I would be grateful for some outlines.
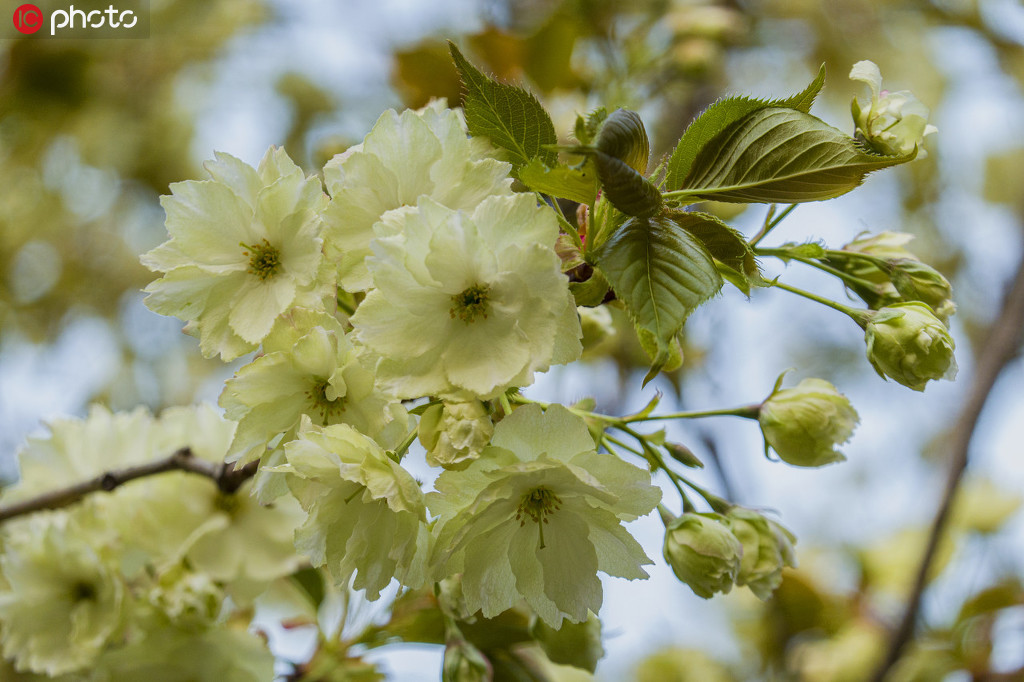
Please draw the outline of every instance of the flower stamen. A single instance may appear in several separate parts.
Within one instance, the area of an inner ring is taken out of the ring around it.
[[[449,312],[452,319],[458,318],[467,324],[474,322],[478,317],[487,318],[490,308],[488,301],[489,287],[482,285],[476,284],[451,297],[452,304]]]
[[[243,254],[250,257],[249,266],[247,272],[254,275],[263,281],[277,274],[280,269],[280,253],[278,249],[270,244],[268,240],[264,238],[261,242],[253,245],[247,245],[240,242],[240,246],[246,249]]]
[[[543,534],[543,525],[549,523],[548,516],[561,508],[562,500],[548,489],[543,487],[539,487],[531,490],[523,497],[517,509],[516,520],[520,522],[520,527],[525,526],[527,517],[538,525],[540,538],[539,550],[546,547]]]
[[[326,392],[329,385],[327,379],[317,379],[312,386],[305,394],[312,406],[311,411],[320,417],[321,425],[329,425],[337,422],[345,409],[344,399],[340,396],[333,399],[329,399]]]

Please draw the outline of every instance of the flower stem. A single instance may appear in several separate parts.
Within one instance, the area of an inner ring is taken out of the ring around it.
[[[356,308],[353,300],[351,300],[351,295],[346,292],[339,291],[336,300],[338,308],[343,311],[346,315],[351,316],[355,313]]]
[[[605,427],[619,427],[619,425],[625,423],[623,418],[607,415],[569,406],[562,406],[570,412],[585,419],[590,419],[600,421],[605,424]],[[529,399],[519,394],[515,394],[510,398],[512,402],[520,404],[535,404],[540,406],[546,410],[553,404],[545,402]]]
[[[755,404],[740,407],[701,411],[678,412],[662,415],[637,416],[627,417],[619,420],[624,424],[648,421],[676,419],[682,419],[701,418],[717,416],[733,416],[745,418],[757,419],[761,404]]]
[[[779,224],[796,208],[797,204],[790,204],[783,212],[773,219],[774,209],[774,204],[766,216],[765,222],[761,229],[749,242],[752,247],[755,246]]]
[[[414,427],[407,435],[393,453],[388,453],[395,462],[400,463],[408,449],[415,440],[418,434],[418,427]]]
[[[577,228],[572,225],[565,216],[557,199],[545,194],[539,194],[555,213],[557,219],[564,232],[572,237],[575,245],[581,252],[584,248],[582,239]]]
[[[674,191],[666,192],[662,193],[663,200],[683,199],[694,196],[695,190],[676,190]]]
[[[815,259],[794,255],[789,250],[782,248],[765,248],[756,250],[756,255],[763,256],[770,256],[778,258],[782,260],[793,260],[815,268],[834,276],[845,283],[876,289],[878,285],[875,283],[842,271],[832,267]]]
[[[647,460],[647,456],[642,451],[638,450],[618,439],[607,434],[603,434],[602,440],[615,445],[637,456],[643,457]]]
[[[686,481],[669,467],[657,449],[647,444],[644,435],[628,429],[622,429],[627,433],[637,439],[643,447],[642,452],[627,445],[618,439],[605,434],[603,439],[645,459],[649,464],[653,473],[659,470],[664,471],[680,496],[684,511],[690,511],[694,508],[681,484]]]
[[[834,309],[847,315],[856,322],[864,329],[872,316],[871,311],[856,309],[792,286],[783,283],[776,280],[771,285],[776,287],[803,297]]]
[[[537,401],[532,401],[521,396],[517,393],[510,397],[508,394],[503,393],[499,397],[499,402],[503,410],[505,416],[511,415],[512,411],[510,401],[521,404],[525,404]],[[547,407],[547,404],[542,404],[542,407]]]
[[[702,487],[696,484],[690,480],[684,477],[680,477],[683,483],[690,487],[705,499],[715,512],[722,514],[727,513],[729,509],[734,506],[731,502],[711,493]]]

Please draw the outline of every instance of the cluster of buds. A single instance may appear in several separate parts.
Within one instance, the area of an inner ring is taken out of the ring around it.
[[[948,330],[948,319],[955,311],[950,282],[934,268],[922,262],[903,246],[913,237],[905,233],[884,232],[877,235],[857,238],[838,251],[829,251],[825,263],[851,276],[846,282],[871,308],[855,318],[865,330],[867,357],[878,373],[914,390],[922,391],[929,380],[954,379],[957,369],[954,353],[955,344]]]
[[[461,637],[451,639],[447,642],[444,655],[442,670],[442,681],[447,682],[485,682],[493,679],[493,669],[491,664],[481,651]]]
[[[859,236],[838,251],[830,251],[826,263],[856,279],[851,287],[873,309],[879,309],[895,303],[918,301],[928,305],[940,320],[946,323],[955,312],[956,307],[952,300],[952,289],[949,281],[934,268],[922,262],[904,246],[914,237],[910,234],[886,231],[873,236]]]
[[[781,582],[783,567],[795,566],[794,537],[789,531],[755,511],[740,507],[732,507],[725,514],[688,512],[676,518],[667,520],[663,553],[676,576],[698,595],[706,599],[719,592],[728,593],[733,585],[746,586],[760,599],[768,599]]]

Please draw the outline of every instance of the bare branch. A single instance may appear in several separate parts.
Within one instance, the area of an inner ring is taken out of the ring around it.
[[[0,508],[0,522],[39,511],[59,509],[77,503],[94,492],[110,492],[130,481],[171,471],[181,471],[197,474],[211,479],[225,494],[234,494],[242,484],[256,473],[258,460],[237,469],[230,463],[217,464],[196,458],[189,447],[183,447],[163,459],[145,464],[104,473],[90,480],[61,489],[48,492],[35,497]]]
[[[979,418],[995,383],[1005,366],[1016,355],[1024,326],[1024,258],[1023,256],[1013,280],[1004,297],[1000,310],[989,330],[986,340],[977,355],[974,376],[963,407],[950,437],[950,466],[942,498],[933,520],[926,548],[916,575],[912,590],[900,622],[892,636],[886,657],[872,678],[873,682],[881,682],[890,669],[899,659],[904,648],[912,637],[929,571],[940,540],[947,524],[951,506],[963,474],[968,464],[969,447]]]

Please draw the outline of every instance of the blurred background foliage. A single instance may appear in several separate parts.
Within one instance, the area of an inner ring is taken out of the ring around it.
[[[118,409],[144,404],[154,409],[215,397],[229,369],[200,357],[194,340],[180,334],[178,321],[160,319],[142,308],[140,289],[152,278],[136,257],[165,238],[158,198],[171,182],[197,177],[215,147],[255,162],[268,144],[282,144],[310,173],[361,137],[384,106],[421,106],[435,96],[459,101],[459,84],[443,40],[456,39],[478,64],[502,79],[523,82],[541,98],[566,140],[577,115],[600,105],[636,108],[647,124],[655,160],[670,151],[691,118],[728,91],[775,97],[801,89],[824,62],[830,77],[815,112],[847,130],[849,99],[860,91],[845,79],[851,65],[862,58],[877,62],[892,89],[911,88],[932,110],[941,133],[928,141],[929,156],[869,183],[839,235],[849,241],[861,228],[915,233],[914,251],[952,280],[959,307],[954,329],[965,379],[969,379],[971,353],[991,321],[1003,279],[1020,252],[1024,177],[1024,10],[1013,0],[453,0],[447,3],[383,2],[296,3],[242,0],[152,0],[152,37],[144,41],[9,40],[0,45],[0,448],[10,477],[12,452],[41,418],[80,412],[94,400]],[[801,545],[803,568],[789,573],[775,598],[763,605],[734,596],[719,601],[733,625],[734,644],[703,652],[683,640],[644,659],[608,663],[642,681],[775,679],[817,682],[866,679],[877,663],[916,566],[943,461],[943,432],[964,391],[954,386],[907,414],[884,405],[865,414],[862,429],[890,433],[866,416],[917,420],[921,434],[886,454],[894,461],[913,459],[911,489],[892,514],[907,522],[830,547],[821,532]],[[989,482],[983,472],[967,483],[934,575],[942,581],[915,643],[890,680],[1024,680],[1024,555],[1007,548],[1006,536],[1019,538],[1018,497]],[[779,349],[762,348],[765,375],[792,364],[834,381],[867,374],[859,338],[797,315]],[[681,404],[731,393],[689,389],[728,381],[715,333],[702,333],[682,339],[685,363],[661,385]],[[605,342],[613,362],[594,360],[599,385],[586,388],[606,411],[623,412],[647,360],[628,333]],[[819,526],[848,526],[876,505],[867,473],[851,467],[860,487],[853,507],[816,492]],[[1008,368],[998,417],[1012,424],[1021,396],[1005,386],[1020,380],[1019,362]],[[713,430],[687,433],[713,464],[731,443]],[[801,209],[813,222],[786,236],[833,235],[830,215]],[[764,211],[732,206],[708,207],[755,230]],[[739,464],[712,466],[720,486],[744,489]],[[777,505],[749,480],[744,487],[757,503]],[[743,387],[749,401],[771,385],[754,381]],[[863,391],[860,396],[885,402],[902,393]],[[987,459],[989,478],[1001,478],[995,457]],[[1005,437],[1021,432],[989,425]]]

